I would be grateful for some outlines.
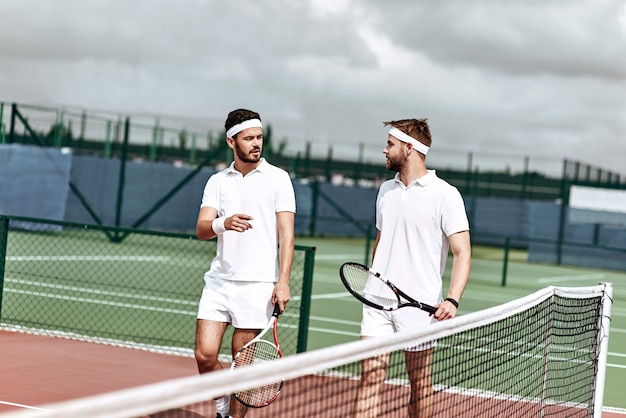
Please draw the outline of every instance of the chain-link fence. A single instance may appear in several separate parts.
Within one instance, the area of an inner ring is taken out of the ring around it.
[[[0,321],[1,327],[48,335],[190,355],[194,345],[197,306],[203,286],[203,276],[215,254],[217,241],[199,241],[192,235],[117,228],[26,218],[0,216]],[[292,298],[285,313],[281,316],[279,332],[283,351],[286,355],[306,350],[306,344],[315,248],[297,245],[291,277]],[[225,338],[221,353],[230,354],[231,328]]]

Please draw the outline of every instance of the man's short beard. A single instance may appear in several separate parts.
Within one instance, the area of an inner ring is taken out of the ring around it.
[[[403,168],[405,164],[405,159],[399,158],[392,159],[388,158],[386,166],[387,170],[393,171],[396,172],[400,172]]]
[[[235,143],[235,151],[239,159],[244,162],[249,163],[255,163],[259,162],[261,157],[261,153],[259,152],[259,156],[257,157],[251,157],[243,152],[238,146],[236,142]],[[260,147],[259,151],[261,151]]]

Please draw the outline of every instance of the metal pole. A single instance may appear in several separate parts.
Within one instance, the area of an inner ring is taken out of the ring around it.
[[[4,127],[3,118],[4,106],[4,102],[0,102],[0,144],[2,144],[6,143],[5,129]]]
[[[597,364],[597,371],[593,403],[593,418],[601,418],[602,414],[603,401],[605,382],[607,361],[609,337],[609,330],[611,319],[611,312],[613,297],[613,287],[612,283],[599,283],[604,287],[604,291],[602,299],[602,310],[598,322],[597,339],[598,343]]]
[[[508,269],[508,264],[510,248],[510,237],[506,237],[505,241],[504,250],[503,268],[501,286],[504,287],[506,286],[507,275]]]
[[[0,317],[2,312],[2,298],[4,291],[3,287],[4,285],[4,277],[6,258],[7,247],[9,226],[9,218],[0,215]]]
[[[119,227],[121,223],[121,213],[123,200],[123,196],[125,181],[125,173],[127,156],[129,137],[130,118],[128,116],[125,123],[124,140],[121,152],[120,163],[120,170],[118,182],[118,186],[116,208],[115,226]],[[116,230],[116,237],[118,234]]]
[[[305,352],[307,350],[308,336],[309,321],[312,290],[313,274],[315,254],[316,247],[309,247],[306,251],[305,255],[304,272],[304,278],[301,299],[297,348],[297,353]]]

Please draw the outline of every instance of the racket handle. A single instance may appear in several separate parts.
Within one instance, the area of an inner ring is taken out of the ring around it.
[[[280,315],[280,308],[277,302],[274,306],[274,308],[272,316],[277,317]]]
[[[428,312],[432,315],[437,311],[437,310],[438,309],[433,306],[425,304],[422,304],[422,309]]]

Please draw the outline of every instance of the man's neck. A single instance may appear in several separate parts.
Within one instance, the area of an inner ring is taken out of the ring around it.
[[[234,168],[245,176],[249,173],[254,170],[260,165],[262,160],[257,161],[259,162],[253,163],[245,162],[241,160],[237,159],[234,162]]]
[[[423,162],[420,164],[407,164],[399,173],[400,175],[400,179],[405,186],[407,186],[412,182],[428,174],[427,168]]]

